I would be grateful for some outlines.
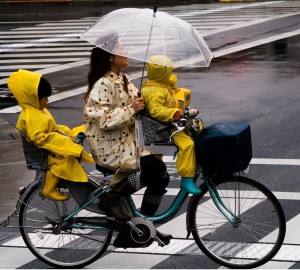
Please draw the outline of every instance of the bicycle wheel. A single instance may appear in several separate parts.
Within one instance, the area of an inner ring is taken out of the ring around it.
[[[217,208],[210,195],[205,184],[202,185],[203,193],[193,198],[191,202],[190,210],[188,219],[193,236],[197,244],[204,253],[214,261],[221,265],[232,268],[248,268],[257,267],[265,263],[273,258],[280,248],[284,240],[286,228],[285,218],[283,210],[280,204],[274,195],[266,187],[259,183],[246,177],[238,176],[232,176],[212,180],[212,185],[215,186],[222,200],[226,205],[238,218],[238,222],[237,226],[232,225]]]
[[[69,214],[73,212],[78,206],[71,193],[65,189],[64,191],[70,198],[65,201],[55,201],[45,198],[40,198],[38,185],[36,183],[21,199],[21,205],[20,209],[19,222],[21,234],[26,245],[34,255],[42,261],[56,268],[81,268],[95,261],[104,253],[108,246],[112,237],[112,230],[77,229],[62,229],[60,232],[54,229],[57,223]],[[86,210],[81,210],[75,217],[78,217],[101,216]]]

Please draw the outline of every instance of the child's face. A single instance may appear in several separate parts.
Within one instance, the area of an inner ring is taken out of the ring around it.
[[[46,108],[48,101],[48,97],[44,97],[40,99],[39,104],[40,105],[39,109],[42,110]]]

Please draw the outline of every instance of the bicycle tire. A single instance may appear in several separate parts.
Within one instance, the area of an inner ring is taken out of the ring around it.
[[[240,213],[238,226],[234,227],[217,208],[212,200],[205,184],[201,186],[203,192],[199,195],[193,197],[189,209],[188,221],[194,239],[202,252],[215,262],[226,267],[243,269],[261,266],[273,258],[279,250],[283,243],[286,230],[285,216],[282,207],[277,199],[270,190],[258,182],[248,178],[240,176],[231,176],[211,180],[218,191],[221,198],[230,209],[236,213],[235,209],[239,209]]]
[[[56,268],[81,268],[97,260],[106,250],[111,240],[113,232],[112,230],[65,229],[58,233],[53,231],[55,221],[62,218],[75,210],[78,205],[75,201],[71,193],[65,190],[69,197],[67,201],[54,201],[50,199],[40,197],[38,184],[31,186],[30,190],[21,199],[19,217],[20,232],[25,243],[29,250],[39,259],[45,263]],[[86,210],[82,210],[75,216],[87,216],[91,214],[95,217],[95,214]],[[97,184],[88,182],[93,185]]]

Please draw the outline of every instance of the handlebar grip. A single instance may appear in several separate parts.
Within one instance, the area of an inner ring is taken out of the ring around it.
[[[172,128],[173,128],[173,124],[170,122],[164,126],[161,127],[156,130],[156,133],[159,134],[163,132]]]

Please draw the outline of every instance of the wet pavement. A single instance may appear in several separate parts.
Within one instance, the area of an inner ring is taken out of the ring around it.
[[[0,187],[1,187],[0,198],[1,203],[0,206],[0,223],[4,221],[7,217],[11,215],[15,209],[16,203],[17,203],[18,193],[17,191],[20,186],[25,186],[31,183],[34,178],[34,172],[27,169],[25,162],[21,140],[19,132],[11,125],[6,121],[0,117],[0,161],[0,180],[1,178]]]

